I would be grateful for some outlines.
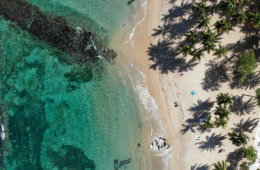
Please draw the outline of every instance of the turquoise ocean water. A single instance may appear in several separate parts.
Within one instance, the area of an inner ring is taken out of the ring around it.
[[[124,72],[117,67],[110,64],[103,60],[98,61],[97,63],[80,66],[74,63],[69,56],[37,40],[14,24],[0,17],[0,92],[1,118],[6,127],[6,139],[1,149],[2,165],[1,169],[16,170],[114,170],[114,159],[124,160],[131,159],[131,163],[123,165],[120,169],[138,170],[141,166],[140,151],[137,143],[142,143],[142,135],[143,131],[138,113],[138,109],[133,92],[128,85],[129,80]],[[64,16],[73,26],[80,26],[88,29],[100,36],[101,40],[107,44],[116,33],[118,28],[132,19],[132,6],[127,4],[128,0],[27,0],[39,7],[44,11]]]

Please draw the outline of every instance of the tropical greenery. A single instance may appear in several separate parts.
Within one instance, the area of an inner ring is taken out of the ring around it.
[[[207,15],[205,15],[203,14],[200,19],[200,20],[197,21],[197,24],[198,22],[197,28],[202,29],[208,30],[209,28],[210,20],[211,18]]]
[[[212,170],[227,170],[228,165],[226,161],[222,161],[220,162],[214,163],[214,169]]]
[[[215,27],[218,33],[228,33],[229,32],[231,28],[231,24],[225,19],[221,20],[220,20],[215,23]]]
[[[205,3],[201,2],[199,3],[194,3],[196,4],[192,6],[193,14],[196,16],[200,16],[205,15],[205,12],[208,8]]]
[[[260,88],[259,88],[257,89],[256,90],[256,94],[257,104],[260,108]]]
[[[208,117],[208,118],[204,120],[201,124],[201,126],[204,130],[208,130],[214,127],[214,125],[212,121],[211,120],[211,116]]]
[[[255,55],[259,54],[259,45],[252,45],[251,38],[253,37],[259,41],[260,21],[260,5],[259,0],[222,0],[218,1],[210,0],[202,0],[198,3],[192,3],[192,15],[196,20],[195,24],[186,35],[186,38],[181,45],[183,46],[182,50],[183,56],[192,56],[195,60],[200,60],[209,53],[213,53],[218,59],[213,62],[217,61],[216,63],[225,65],[227,75],[232,77],[232,79],[227,78],[235,83],[239,82],[239,87],[246,85],[250,78],[256,76],[255,71],[260,57]],[[206,131],[215,127],[219,127],[226,128],[228,125],[229,118],[236,103],[232,106],[233,98],[229,93],[221,93],[217,95],[216,102],[217,105],[213,111],[213,115],[209,117],[199,124]],[[253,146],[246,146],[249,140],[249,138],[240,127],[239,127],[228,134],[229,140],[242,151],[242,157],[235,169],[246,170],[256,161],[257,153]],[[238,41],[237,44],[229,44],[224,46],[221,42],[222,35],[238,29],[236,28],[241,28],[242,33],[246,31],[244,41]],[[228,165],[226,161],[222,161],[214,164],[214,170],[227,170]],[[256,91],[256,96],[257,104],[260,108],[260,87]],[[219,17],[216,21],[210,20],[216,13]],[[234,165],[231,163],[230,167]]]
[[[250,163],[251,164],[255,163],[257,158],[257,152],[253,146],[250,146],[246,148],[243,148],[243,157],[247,159]]]
[[[182,48],[182,52],[184,56],[187,56],[192,54],[192,51],[193,47],[191,46],[186,45]]]
[[[229,120],[229,115],[232,113],[225,107],[218,106],[220,107],[216,107],[216,109],[214,113],[215,115],[219,116],[220,119],[225,119]]]
[[[221,93],[217,96],[216,100],[217,98],[217,104],[220,105],[224,105],[224,109],[225,108],[229,105],[232,104],[232,96],[228,93]]]
[[[249,137],[242,131],[238,131],[240,132],[232,131],[234,132],[228,133],[229,138],[232,142],[234,145],[239,146],[243,145],[243,146],[247,144],[249,139]]]
[[[227,49],[221,45],[219,43],[219,48],[215,49],[215,51],[214,55],[218,56],[220,59],[222,56],[226,56],[227,54]]]
[[[250,170],[250,164],[247,162],[242,162],[240,166],[240,170]]]
[[[245,51],[245,52],[241,54],[238,58],[237,62],[236,62],[234,70],[234,74],[235,78],[241,82],[242,83],[246,80],[247,76],[254,73],[254,69],[255,69],[257,65],[256,63],[256,59],[255,55],[253,51]]]
[[[229,121],[224,118],[216,117],[215,122],[214,123],[217,128],[219,127],[226,128],[228,123],[228,122]]]

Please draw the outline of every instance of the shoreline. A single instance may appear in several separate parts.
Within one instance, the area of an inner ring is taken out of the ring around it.
[[[145,129],[144,139],[143,158],[144,169],[155,170],[171,169],[169,159],[170,153],[173,151],[159,152],[154,152],[150,150],[150,145],[155,136],[161,136],[168,139],[172,127],[171,122],[166,120],[170,118],[168,114],[159,114],[162,112],[169,113],[165,95],[156,89],[159,87],[162,89],[162,85],[160,81],[159,72],[150,70],[149,66],[151,63],[148,59],[147,50],[151,42],[153,42],[151,35],[154,29],[160,22],[162,0],[156,1],[146,0],[148,1],[141,2],[141,8],[145,8],[137,11],[133,27],[128,36],[124,36],[126,39],[120,39],[116,36],[112,42],[111,45],[116,47],[119,51],[119,56],[123,56],[118,59],[118,63],[126,69],[129,75],[130,79],[134,79],[132,84],[136,95],[136,100],[140,106],[140,113],[146,124],[148,120],[151,129]],[[123,35],[120,31],[117,35]],[[140,56],[144,56],[141,59]],[[135,76],[137,77],[130,77]]]
[[[210,67],[210,63],[215,60],[211,53],[207,55],[202,61],[197,63],[195,67],[190,70],[186,70],[184,75],[180,76],[178,71],[170,71],[166,74],[162,73],[160,69],[151,69],[150,66],[155,63],[149,59],[148,50],[151,45],[159,45],[157,43],[166,39],[162,36],[153,37],[154,29],[158,28],[158,26],[162,26],[164,23],[161,19],[169,14],[171,9],[176,8],[184,8],[181,1],[177,1],[171,2],[167,0],[162,0],[154,1],[148,0],[147,5],[147,13],[145,21],[137,28],[133,38],[134,46],[134,56],[131,60],[145,75],[147,80],[146,83],[150,94],[157,104],[162,124],[166,132],[166,139],[169,139],[169,143],[172,147],[170,155],[163,160],[151,151],[150,157],[150,170],[167,169],[174,169],[187,170],[211,166],[218,161],[221,161],[237,149],[227,138],[227,133],[238,124],[247,120],[256,120],[259,118],[258,114],[248,114],[243,116],[238,116],[233,113],[230,120],[228,129],[215,128],[209,133],[204,133],[191,129],[183,133],[184,127],[188,121],[193,119],[191,108],[200,107],[200,102],[205,103],[209,101],[213,103],[213,107],[206,112],[211,113],[214,109],[214,102],[217,96],[220,92],[225,93],[230,93],[234,98],[239,98],[242,93],[246,93],[252,96],[255,94],[254,89],[241,89],[231,88],[227,82],[221,84],[218,90],[205,90],[202,84],[207,79],[206,74]],[[228,34],[223,35],[221,43],[225,45],[239,41],[244,35],[236,28]],[[212,150],[202,149],[203,143],[206,144],[209,139],[214,137],[214,135],[220,135],[225,141],[218,148],[214,147]],[[257,127],[247,134],[250,139],[248,145],[253,145]],[[170,46],[177,49],[176,45],[184,36],[173,38],[174,45]],[[175,18],[178,21],[188,16],[185,13]],[[189,95],[194,89],[197,94],[195,96]],[[256,105],[253,112],[258,113],[259,109]],[[243,98],[245,103],[252,99]],[[180,105],[176,108],[174,104],[176,101]],[[187,57],[186,61],[191,61],[191,58]],[[214,20],[217,20],[217,16],[214,16]],[[195,138],[199,137],[199,143]],[[205,161],[202,157],[207,158]],[[166,164],[167,168],[163,168]],[[224,152],[219,152],[224,149]]]
[[[160,118],[162,122],[162,125],[165,131],[164,137],[168,140],[172,138],[173,131],[172,130],[172,122],[168,120],[170,120],[170,114],[167,99],[165,95],[160,77],[160,72],[150,69],[151,62],[147,53],[147,51],[151,43],[155,43],[159,40],[157,38],[153,39],[152,37],[153,29],[160,25],[161,12],[163,7],[164,0],[160,0],[156,1],[148,0],[147,3],[147,12],[146,17],[144,21],[136,30],[135,34],[133,38],[133,43],[135,44],[134,51],[134,57],[132,60],[135,65],[145,74],[146,78],[146,84],[151,96],[155,101],[155,102],[158,107],[158,111]],[[174,151],[170,150],[167,154],[157,155],[157,153],[151,151],[150,158],[150,170],[156,170],[160,169],[163,170],[173,169],[172,165],[171,156]],[[172,141],[168,141],[171,146],[172,146]]]

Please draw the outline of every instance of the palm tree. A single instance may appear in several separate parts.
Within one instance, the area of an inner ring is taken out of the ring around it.
[[[215,51],[214,55],[217,55],[220,59],[222,56],[226,56],[227,54],[227,49],[219,44],[219,48],[217,49],[215,49]]]
[[[209,42],[216,42],[217,40],[217,38],[216,33],[215,33],[210,30],[206,31],[208,32],[202,32],[202,34],[201,38],[203,42],[203,44],[205,44]]]
[[[248,75],[253,74],[254,72],[254,70],[257,66],[257,62],[256,57],[254,51],[246,51],[241,54],[243,55],[238,56],[238,60],[236,62],[234,66],[234,72],[233,70],[234,76],[234,78],[238,80],[242,83],[247,79]]]
[[[215,51],[216,44],[214,43],[216,42],[210,41],[207,42],[203,44],[204,46],[204,50],[208,51],[206,52],[209,53],[212,51]]]
[[[249,12],[248,17],[247,15],[249,22],[249,26],[251,26],[255,28],[259,28],[260,26],[260,12],[253,12],[255,13]]]
[[[244,24],[246,22],[247,18],[247,16],[244,9],[242,8],[238,8],[238,9],[232,16],[232,21],[233,21],[240,24]]]
[[[221,93],[219,94],[218,95],[216,99],[217,99],[217,104],[220,105],[224,104],[225,109],[227,107],[225,106],[232,104],[232,100],[233,102],[232,97],[232,96],[228,94],[230,93]]]
[[[246,145],[248,143],[249,137],[242,131],[238,132],[234,131],[232,133],[228,133],[229,138],[230,136],[229,140],[230,139],[234,145],[238,146],[238,147],[242,145]]]
[[[202,42],[204,46],[204,50],[207,50],[208,53],[210,53],[210,51],[214,51],[215,49],[215,45],[216,47],[215,43],[217,42],[216,38],[217,38],[215,33],[209,30],[207,32],[203,32],[202,35],[202,41],[204,42]]]
[[[208,118],[204,120],[204,121],[201,125],[202,128],[206,130],[208,130],[214,127],[213,122],[211,120],[211,116],[208,117]]]
[[[255,92],[256,92],[256,96],[257,104],[260,108],[260,88],[257,88]]]
[[[250,164],[247,162],[242,162],[240,165],[240,170],[250,170]]]
[[[215,121],[216,122],[214,122],[217,128],[219,127],[226,128],[227,126],[228,121],[226,119],[218,117],[217,116]]]
[[[206,13],[206,9],[208,9],[208,8],[205,4],[204,2],[199,2],[201,3],[194,3],[196,4],[192,6],[193,14],[196,16],[201,16],[205,14]]]
[[[213,113],[218,116],[219,116],[220,119],[225,119],[229,120],[229,115],[232,113],[230,111],[225,108],[227,107],[223,107],[219,106],[220,107],[217,107],[215,112]]]
[[[193,58],[200,61],[203,56],[203,50],[201,49],[195,49],[192,53]]]
[[[227,168],[228,166],[226,161],[222,161],[220,162],[214,163],[214,169],[212,170],[227,170]]]
[[[184,56],[191,55],[192,53],[192,48],[194,47],[187,45],[185,45],[184,47],[183,45],[182,52]]]
[[[187,35],[186,34],[187,38],[187,41],[191,42],[193,44],[196,42],[197,38],[197,34],[193,31],[189,31]]]
[[[245,159],[246,157],[249,162],[250,160],[250,164],[254,164],[256,162],[257,156],[257,150],[252,146],[247,147],[249,148],[243,148],[243,156]]]
[[[202,28],[209,29],[210,19],[212,19],[208,16],[203,14],[200,19],[200,20],[197,21],[198,25],[197,24],[197,28],[201,29]]]
[[[221,8],[223,12],[229,12],[227,13],[232,14],[236,8],[236,6],[237,8],[236,3],[237,5],[236,0],[223,0],[222,2],[221,0],[220,8]]]
[[[215,27],[217,31],[217,32],[222,34],[223,33],[228,33],[230,31],[231,27],[231,25],[227,20],[223,19],[224,20],[220,20],[215,23]]]

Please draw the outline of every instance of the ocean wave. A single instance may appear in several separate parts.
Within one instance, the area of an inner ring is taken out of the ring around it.
[[[142,19],[137,22],[130,33],[128,39],[124,44],[128,44],[126,43],[130,42],[134,48],[134,43],[133,38],[136,31],[139,25],[143,23],[145,21],[147,12],[147,0],[142,0],[140,1],[141,3],[141,8],[140,10],[142,11],[138,11],[137,14],[135,16],[135,20],[136,18],[137,17],[139,13],[138,12],[142,12],[143,12],[142,17]]]
[[[135,90],[136,94],[144,107],[145,111],[145,115],[143,116],[146,116],[149,122],[151,130],[151,134],[150,135],[152,139],[153,139],[159,136],[161,137],[165,137],[166,136],[166,132],[161,119],[158,107],[153,97],[151,96],[149,91],[146,85],[146,77],[144,73],[137,67],[132,64],[131,63],[130,67],[125,66],[126,69],[129,77],[132,82],[133,88]],[[168,148],[170,149],[167,149],[159,151],[155,151],[151,150],[155,156],[161,157],[164,166],[162,170],[168,170],[169,168],[169,162],[171,158],[171,153],[172,147]]]

